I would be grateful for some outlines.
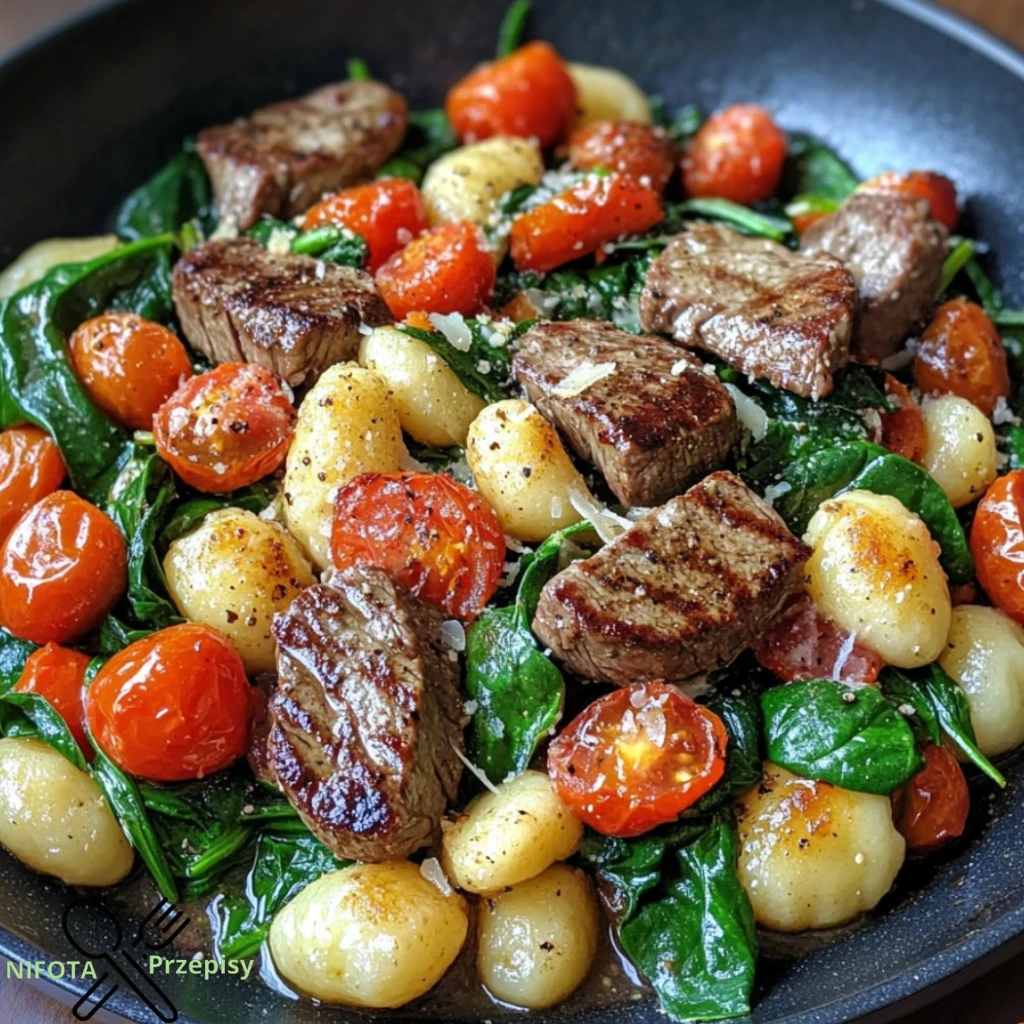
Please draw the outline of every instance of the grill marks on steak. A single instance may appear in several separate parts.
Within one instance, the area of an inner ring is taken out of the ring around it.
[[[932,218],[928,201],[902,195],[856,192],[832,215],[813,225],[801,239],[801,252],[818,259],[830,254],[843,262],[858,284],[861,306],[853,347],[855,355],[880,360],[894,353],[914,327],[934,307],[941,283],[943,263],[948,251],[948,230]]]
[[[359,325],[379,326],[393,321],[371,278],[363,272],[295,254],[274,255],[253,239],[211,240],[183,254],[173,270],[172,289],[178,316],[189,343],[215,363],[246,361],[270,367],[292,385],[312,384],[322,371],[337,362],[355,359],[361,339]]]
[[[311,830],[339,857],[371,862],[402,858],[433,841],[448,801],[454,798],[463,766],[457,755],[462,731],[457,663],[450,660],[441,640],[442,613],[420,602],[379,569],[355,568],[336,574],[330,583],[308,587],[273,624],[277,645],[278,684],[269,701],[270,727],[266,745],[269,765],[286,795]]]
[[[649,269],[640,300],[640,319],[645,330],[668,334],[683,346],[708,350],[740,370],[805,397],[817,399],[832,392],[832,375],[847,363],[855,316],[856,286],[850,273],[831,255],[808,258],[767,239],[749,238],[720,225],[696,224],[670,242]]]
[[[644,517],[591,558],[571,564],[544,586],[532,626],[537,635],[567,667],[582,677],[621,685],[660,679],[677,683],[720,665],[727,664],[760,635],[787,598],[802,586],[802,570],[811,550],[789,531],[780,517],[733,474],[719,471]]]
[[[348,81],[326,86],[302,98],[273,104],[229,125],[210,127],[198,133],[197,148],[212,182],[219,216],[243,230],[255,223],[263,213],[284,219],[305,211],[324,194],[369,178],[402,143],[408,120],[408,106],[402,95],[376,81]]]
[[[728,391],[694,359],[660,338],[639,338],[598,320],[536,324],[519,339],[512,370],[533,404],[563,433],[577,454],[599,467],[614,494],[626,505],[655,506],[680,493],[692,481],[722,463],[739,434],[734,405]],[[614,363],[614,370],[572,395],[560,391],[564,381],[577,370]]]

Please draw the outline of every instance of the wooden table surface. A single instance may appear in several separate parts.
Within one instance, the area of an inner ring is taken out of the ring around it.
[[[900,1024],[1017,1024],[1024,1021],[1024,954],[929,1007],[905,1018]],[[65,17],[93,6],[88,0],[0,0],[0,54]],[[74,1020],[70,1010],[22,982],[6,982],[0,975],[0,1022],[7,1024],[68,1024]],[[945,5],[984,25],[1024,50],[1024,0],[939,0]]]

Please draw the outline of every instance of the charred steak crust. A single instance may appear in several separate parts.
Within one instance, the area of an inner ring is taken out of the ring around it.
[[[326,86],[302,98],[266,106],[231,124],[211,127],[198,133],[197,149],[211,179],[219,216],[243,230],[255,223],[263,213],[286,219],[305,211],[325,194],[369,178],[400,146],[408,124],[408,108],[405,99],[396,91],[376,81],[349,81]]]
[[[315,835],[340,857],[372,862],[403,858],[434,840],[448,800],[454,798],[463,767],[459,757],[462,728],[457,663],[450,659],[441,639],[442,614],[411,595],[380,570],[354,568],[336,574],[330,583],[306,588],[272,626],[277,643],[278,683],[269,705],[272,720],[267,745],[269,764],[283,791]]]
[[[189,343],[215,363],[246,361],[270,367],[292,385],[311,385],[323,370],[337,362],[355,359],[361,339],[360,325],[378,326],[391,323],[393,318],[367,273],[294,254],[275,255],[250,238],[207,241],[182,255],[172,274],[172,291],[179,320]]]
[[[562,432],[578,455],[598,466],[618,499],[627,505],[652,506],[667,501],[705,473],[722,465],[739,433],[734,404],[727,390],[694,359],[660,338],[634,336],[604,322],[589,319],[536,324],[519,339],[512,370],[532,403]],[[612,364],[615,369],[575,394],[564,393],[560,387],[574,370]]]
[[[720,225],[696,224],[671,240],[649,268],[640,301],[640,320],[646,330],[667,334],[683,346],[710,351],[738,369],[802,396],[817,399],[832,392],[833,374],[847,364],[856,308],[856,288],[853,278],[837,259],[825,254],[810,259],[770,240],[747,237]]]
[[[810,549],[789,531],[779,516],[731,473],[722,470],[650,513],[588,560],[573,563],[547,583],[542,592],[533,625],[536,634],[568,668],[585,678],[623,685],[659,679],[678,682],[730,661],[757,638],[788,596],[800,588]]]
[[[859,319],[852,348],[858,357],[882,359],[896,352],[915,325],[924,319],[935,304],[941,284],[943,263],[948,251],[948,231],[933,218],[926,200],[895,194],[856,192],[831,216],[813,225],[801,239],[801,251],[812,257],[831,255],[842,261],[857,282],[861,302]]]

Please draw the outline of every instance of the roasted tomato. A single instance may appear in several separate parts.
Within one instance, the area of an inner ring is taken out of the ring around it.
[[[443,223],[417,238],[386,261],[375,276],[378,289],[396,320],[402,320],[411,312],[475,314],[482,309],[492,293],[496,279],[496,265],[478,228],[469,221]]]
[[[892,193],[922,198],[929,202],[933,218],[951,230],[955,229],[959,220],[956,186],[949,178],[931,171],[912,171],[904,174],[893,172],[886,172],[859,185],[857,191]]]
[[[561,798],[587,825],[604,834],[625,837],[638,835],[664,823],[671,822],[718,782],[724,770],[727,735],[720,719],[708,709],[692,701],[671,685],[655,682],[624,687],[596,700],[560,733],[548,748],[548,775]]]
[[[892,375],[886,375],[886,394],[898,408],[897,411],[881,413],[882,429],[882,442],[889,450],[914,462],[919,462],[923,458],[926,436],[924,419],[920,408],[906,387]]]
[[[914,381],[923,393],[952,393],[970,401],[987,415],[991,415],[999,398],[1010,394],[1010,382],[1006,353],[997,329],[981,307],[963,298],[955,298],[939,307],[921,339],[913,366]]]
[[[189,623],[163,629],[131,644],[106,662],[86,692],[86,708],[89,730],[104,753],[128,774],[156,781],[169,782],[200,778],[230,765],[246,752],[254,698],[240,657],[225,636],[208,626]]]
[[[550,147],[564,138],[572,125],[576,112],[576,88],[563,60],[548,43],[533,41],[504,58],[482,66],[458,82],[449,90],[446,101],[446,111],[453,127],[463,141],[477,141],[500,134],[537,138],[542,148]]]
[[[849,683],[874,684],[884,664],[883,659],[819,612],[808,595],[803,594],[787,605],[752,648],[758,662],[784,682],[827,678]]]
[[[999,478],[991,484],[978,506],[971,529],[970,544],[979,583],[995,606],[1019,623],[1024,624],[1024,470],[1016,470]]]
[[[664,192],[674,170],[673,148],[663,129],[633,122],[598,121],[582,127],[572,133],[569,143],[569,156],[573,165],[582,169],[603,168],[628,176],[660,193]]]
[[[68,343],[73,365],[89,396],[110,418],[129,429],[150,430],[157,410],[177,390],[182,380],[192,376],[192,367],[185,347],[175,334],[161,325],[130,313],[107,313],[86,321],[74,331]]]
[[[388,178],[372,183],[345,189],[323,200],[307,212],[303,224],[304,231],[328,224],[346,228],[366,239],[369,251],[368,271],[373,275],[388,258],[428,228],[429,224],[423,199],[415,182],[400,178]]]
[[[921,853],[930,851],[963,834],[970,809],[970,795],[963,772],[956,758],[943,747],[929,744],[923,750],[926,766],[893,795],[894,818],[896,827],[906,841],[909,852]]]
[[[111,519],[93,505],[69,491],[57,491],[40,500],[19,520],[0,549],[0,624],[16,636],[39,644],[69,642],[97,627],[127,588],[127,551],[124,537]]]
[[[340,489],[336,499],[331,540],[332,561],[337,568],[364,564],[382,568],[421,599],[441,607],[450,615],[467,622],[479,614],[495,591],[504,566],[505,541],[496,516],[477,494],[446,475],[409,472],[398,474],[363,474]]]
[[[187,484],[203,492],[225,492],[244,487],[276,470],[283,462],[292,439],[296,415],[290,389],[276,374],[256,364],[225,364],[187,381],[161,406],[152,424],[158,453]]]
[[[34,426],[18,426],[0,432],[0,545],[4,541],[16,523],[29,508],[41,499],[57,490],[66,475],[66,469],[58,447],[46,432]]]
[[[787,148],[786,136],[763,108],[751,104],[736,104],[709,118],[700,128],[692,140],[682,163],[685,192],[694,197],[717,196],[748,205],[769,198],[779,185]]]
[[[45,698],[62,717],[84,754],[91,758],[92,748],[87,738],[84,723],[84,697],[85,673],[91,659],[89,655],[75,650],[49,643],[31,653],[13,690],[20,693],[35,693]]]
[[[543,273],[597,251],[606,243],[621,237],[644,232],[663,219],[660,199],[656,192],[631,178],[616,174],[588,177],[552,199],[515,219],[510,230],[510,251],[517,269]]]

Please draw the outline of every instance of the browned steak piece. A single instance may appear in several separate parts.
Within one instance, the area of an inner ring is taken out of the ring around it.
[[[212,182],[219,216],[244,231],[265,214],[284,219],[305,211],[326,193],[368,179],[400,145],[407,127],[408,107],[402,95],[376,81],[347,81],[322,88],[302,98],[267,106],[231,124],[207,128],[199,133],[196,146]]]
[[[354,359],[360,345],[360,324],[376,326],[393,322],[389,311],[367,273],[293,254],[274,255],[253,239],[211,240],[185,253],[174,268],[172,286],[177,313],[189,343],[215,363],[246,361],[270,367],[291,384],[312,384],[323,370],[340,361]]]
[[[513,372],[541,413],[562,431],[575,451],[600,469],[614,494],[626,505],[652,506],[662,504],[705,473],[721,465],[739,434],[734,404],[727,390],[694,358],[660,338],[634,336],[598,320],[539,323],[521,336],[513,362]]]
[[[649,269],[640,302],[640,319],[644,329],[667,334],[683,345],[712,352],[739,370],[805,397],[819,398],[832,392],[832,374],[847,363],[855,315],[856,287],[851,275],[832,257],[805,258],[770,240],[747,237],[720,225],[696,224],[671,241]]]
[[[441,817],[456,791],[463,766],[457,755],[462,733],[457,661],[451,661],[441,639],[442,613],[420,602],[379,569],[344,570],[327,583],[304,589],[287,611],[275,617],[273,629],[277,644],[278,683],[269,705],[272,721],[267,743],[268,761],[282,790],[314,834],[339,857],[371,862],[403,858],[435,839]]]
[[[942,267],[948,248],[948,231],[932,218],[927,201],[906,196],[857,192],[845,201],[835,214],[813,225],[801,239],[801,252],[819,259],[828,254],[841,260],[857,282],[861,301],[860,313],[853,341],[853,353],[860,358],[882,359],[896,352],[916,324],[925,318],[935,304],[941,283]]]
[[[624,685],[639,681],[662,680],[678,682],[730,661],[759,635],[787,598],[802,585],[802,569],[811,551],[788,530],[779,516],[730,472],[716,472],[681,496],[652,511],[591,558],[571,564],[544,586],[533,623],[535,633],[567,667],[584,678]]]

